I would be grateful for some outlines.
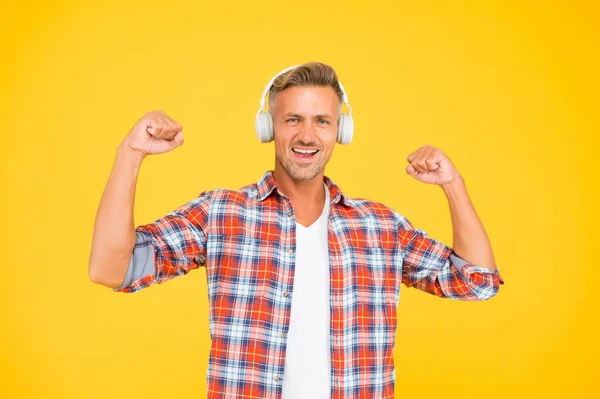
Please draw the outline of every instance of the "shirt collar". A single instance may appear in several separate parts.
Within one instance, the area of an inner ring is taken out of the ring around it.
[[[258,201],[262,201],[270,195],[277,189],[278,194],[282,195],[278,188],[278,186],[273,176],[273,170],[268,170],[263,176],[257,183],[258,189]],[[344,204],[346,200],[346,197],[338,186],[328,177],[324,176],[323,180],[329,191],[331,203],[336,204],[341,200]]]

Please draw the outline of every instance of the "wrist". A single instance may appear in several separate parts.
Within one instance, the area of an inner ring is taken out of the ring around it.
[[[463,178],[459,175],[458,175],[446,183],[444,183],[440,184],[440,186],[446,194],[448,194],[457,190],[464,189],[465,187],[465,183]]]
[[[124,170],[131,170],[136,176],[139,171],[143,160],[145,155],[138,151],[133,149],[126,144],[128,143],[122,142],[118,147],[116,152],[115,165],[116,168]]]
[[[130,147],[125,138],[117,148],[117,156],[130,160],[136,163],[141,163],[144,158],[145,158],[146,154],[144,154],[140,151]]]

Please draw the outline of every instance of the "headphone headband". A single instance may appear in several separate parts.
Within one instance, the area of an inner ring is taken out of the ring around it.
[[[266,97],[270,90],[275,80],[281,75],[297,67],[299,65],[296,65],[289,67],[281,71],[271,78],[264,90],[261,97],[260,104],[261,110],[265,107],[265,103]]]
[[[274,76],[270,80],[263,91],[260,102],[260,108],[257,113],[259,113],[263,111],[266,104],[266,98],[275,80],[281,75],[289,71],[294,69],[301,65],[294,65],[283,70],[279,72]],[[348,101],[348,97],[343,86],[338,79],[338,83],[342,92],[342,101],[349,109],[348,115],[351,115],[351,108]]]

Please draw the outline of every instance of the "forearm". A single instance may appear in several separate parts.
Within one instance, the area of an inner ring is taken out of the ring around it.
[[[135,151],[128,148],[123,142],[117,149],[115,161],[100,202],[95,221],[89,264],[89,278],[96,283],[116,287],[120,285],[125,277],[136,239],[135,228],[133,217],[135,191],[137,179],[143,156]]]
[[[476,212],[467,192],[465,183],[463,179],[459,177],[448,183],[440,185],[448,199],[453,229],[453,250],[460,257],[471,264],[489,269],[495,272],[496,266],[491,244],[484,227]]]

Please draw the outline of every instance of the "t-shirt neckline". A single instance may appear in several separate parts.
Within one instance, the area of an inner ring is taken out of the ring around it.
[[[330,200],[330,194],[327,185],[323,182],[324,187],[326,196],[325,199],[325,203],[321,214],[318,219],[315,220],[312,224],[308,226],[304,226],[296,221],[296,227],[306,231],[314,229],[318,229],[321,223],[321,220],[325,218],[326,215],[328,215],[329,204]]]

